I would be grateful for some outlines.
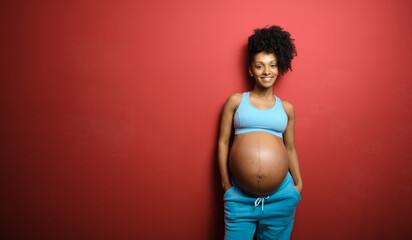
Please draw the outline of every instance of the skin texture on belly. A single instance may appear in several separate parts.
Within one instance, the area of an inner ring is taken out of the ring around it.
[[[230,151],[229,160],[229,166],[235,180],[242,188],[244,190],[254,195],[261,196],[269,195],[275,191],[282,183],[286,176],[289,166],[288,156],[282,138],[276,136],[269,133],[256,131],[257,132],[252,132],[236,135]]]

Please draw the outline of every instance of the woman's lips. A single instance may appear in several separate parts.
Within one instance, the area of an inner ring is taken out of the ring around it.
[[[271,81],[273,77],[262,77],[261,79],[266,82],[267,82]]]

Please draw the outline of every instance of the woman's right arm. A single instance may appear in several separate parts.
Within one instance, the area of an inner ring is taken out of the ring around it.
[[[217,158],[220,171],[222,186],[225,193],[231,186],[230,179],[229,181],[228,166],[229,144],[232,128],[233,119],[234,113],[240,103],[242,95],[238,93],[230,95],[224,106],[221,117],[220,128],[218,142],[218,154]]]

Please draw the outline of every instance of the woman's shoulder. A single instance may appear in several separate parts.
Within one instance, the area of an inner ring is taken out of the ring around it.
[[[231,101],[236,100],[241,100],[243,95],[243,93],[234,93],[230,95],[228,99],[233,100]]]
[[[292,103],[289,102],[284,100],[281,100],[283,108],[288,116],[293,115],[294,115],[294,105],[293,107]]]
[[[243,93],[235,93],[231,94],[228,98],[226,102],[226,104],[230,106],[234,109],[237,109],[238,105],[239,106],[242,99]]]

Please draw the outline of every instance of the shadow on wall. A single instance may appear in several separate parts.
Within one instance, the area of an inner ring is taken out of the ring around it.
[[[213,153],[212,165],[212,169],[211,176],[213,185],[212,188],[212,193],[215,193],[211,196],[212,200],[211,202],[213,206],[210,208],[214,210],[212,215],[211,222],[212,229],[207,232],[211,233],[207,239],[223,239],[224,235],[224,213],[223,190],[221,184],[221,179],[218,162],[217,160],[219,131],[220,126],[221,114],[220,114],[219,115],[216,126],[217,126],[216,130],[217,134],[215,147]],[[234,137],[234,129],[232,125],[232,133],[230,138],[229,147],[229,151],[232,145]],[[222,113],[223,109],[223,105],[219,111]],[[229,177],[231,177],[230,169],[229,171]]]
[[[242,57],[240,58],[240,62],[239,64],[244,66],[244,74],[243,83],[244,83],[247,90],[247,91],[251,90],[254,86],[254,81],[252,77],[250,76],[249,71],[249,66],[248,51],[248,47],[246,43],[241,49],[240,51],[242,52]]]
[[[210,208],[214,210],[211,219],[211,223],[212,229],[208,230],[209,235],[207,239],[224,239],[224,213],[223,190],[221,186],[221,178],[217,159],[218,147],[218,142],[221,117],[224,105],[223,102],[219,112],[218,119],[216,119],[216,127],[215,132],[217,133],[216,136],[215,146],[212,157],[212,169],[211,176],[213,185],[212,188],[213,195],[211,196],[212,200],[211,202],[213,206]],[[248,90],[253,88],[254,84],[253,80],[250,78],[248,70],[248,64],[247,43],[238,50],[242,53],[239,63],[244,68],[243,80],[239,84]],[[232,124],[232,129],[229,144],[229,152],[233,143],[234,135],[234,127]],[[240,88],[238,92],[242,92],[246,90]],[[233,176],[232,175],[228,166],[229,172],[229,177]]]

